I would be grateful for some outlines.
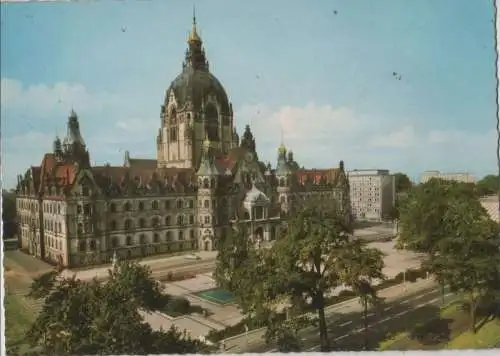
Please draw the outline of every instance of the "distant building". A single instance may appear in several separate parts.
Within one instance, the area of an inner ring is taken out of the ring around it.
[[[353,217],[358,220],[381,220],[385,217],[389,216],[394,205],[396,196],[395,189],[395,179],[393,175],[389,174],[389,170],[355,170],[348,172],[348,176],[350,187],[350,192],[351,210]]]
[[[475,177],[470,174],[471,173],[464,172],[446,173],[442,173],[438,171],[425,171],[421,176],[420,183],[427,183],[430,179],[435,178],[450,181],[454,181],[466,183],[473,183],[476,181]]]
[[[482,205],[488,213],[492,220],[497,221],[495,222],[500,222],[499,201],[498,196],[494,195],[490,196],[488,196],[480,198],[480,201]]]

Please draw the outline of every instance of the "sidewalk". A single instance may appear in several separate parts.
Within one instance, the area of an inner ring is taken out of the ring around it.
[[[215,251],[198,251],[196,252],[188,252],[182,255],[177,255],[169,257],[162,257],[155,259],[140,261],[140,265],[148,265],[151,269],[153,273],[157,270],[162,269],[201,264],[208,262],[216,258],[217,252]],[[111,267],[111,263],[107,266],[94,268],[86,270],[75,270],[65,269],[62,273],[62,277],[71,277],[75,274],[77,279],[85,280],[90,280],[95,277],[98,279],[105,279],[108,275],[108,271]],[[201,258],[197,260],[192,259],[188,259],[185,257],[193,254],[195,254]]]
[[[241,353],[248,352],[248,348],[264,343],[264,336],[267,328],[261,328],[250,331],[246,334],[242,334],[227,338],[224,342],[226,346],[226,350],[231,353]],[[407,283],[403,285],[398,285],[384,289],[379,291],[379,297],[383,298],[387,301],[392,301],[411,295],[420,290],[434,286],[436,286],[436,282],[432,279],[427,279],[412,283]],[[358,300],[360,298],[354,298],[341,303],[329,306],[325,308],[325,315],[328,317],[335,313],[345,314],[362,311],[362,307]]]

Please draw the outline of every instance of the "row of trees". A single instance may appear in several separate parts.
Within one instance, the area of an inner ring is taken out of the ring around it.
[[[500,186],[500,180],[498,175],[491,174],[485,176],[480,180],[475,183],[470,183],[464,184],[469,186],[475,190],[475,194],[480,197],[482,196],[498,194]],[[399,172],[394,174],[395,180],[395,187],[396,193],[402,193],[407,192],[411,189],[413,185],[411,181],[407,175]]]
[[[407,198],[400,206],[400,222],[401,232],[398,238],[398,247],[422,253],[427,256],[424,265],[436,278],[442,286],[449,285],[453,292],[462,294],[467,300],[470,313],[470,330],[476,332],[476,311],[481,303],[498,303],[498,292],[500,288],[500,230],[497,222],[492,221],[478,199],[475,187],[470,185],[433,179],[426,183],[416,186],[411,189]]]
[[[249,237],[249,231],[243,227],[239,227],[226,237],[219,249],[215,277],[219,286],[233,293],[241,309],[249,318],[259,320],[268,327],[268,341],[275,338],[281,351],[300,351],[300,343],[297,337],[298,330],[306,325],[318,324],[322,352],[330,349],[325,311],[327,294],[335,288],[345,284],[350,287],[359,295],[367,316],[368,307],[377,300],[373,282],[384,277],[382,270],[384,265],[382,252],[377,249],[369,248],[359,241],[348,238],[352,232],[351,224],[332,202],[308,201],[288,220],[286,229],[281,237],[268,249],[257,249]],[[288,304],[286,321],[276,317],[281,303]],[[317,317],[309,319],[301,316],[307,310],[315,310]]]
[[[168,302],[169,296],[162,294],[160,284],[152,278],[149,268],[133,262],[125,261],[116,264],[109,273],[109,280],[105,283],[101,283],[96,280],[86,282],[73,278],[62,278],[57,270],[42,275],[34,280],[29,297],[44,300],[43,308],[27,333],[27,341],[42,355],[83,355],[98,354],[102,355],[121,354],[173,354],[194,353],[206,351],[206,346],[196,340],[192,340],[188,335],[175,329],[154,331],[143,319],[139,310],[147,312],[160,309]]]

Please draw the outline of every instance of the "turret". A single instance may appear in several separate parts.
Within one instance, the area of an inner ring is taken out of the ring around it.
[[[87,166],[90,164],[89,155],[86,149],[86,146],[80,131],[78,117],[75,111],[72,109],[68,118],[67,129],[67,134],[63,141],[62,147],[64,156],[69,160],[79,164],[81,166]]]
[[[287,160],[286,155],[287,151],[285,146],[281,144],[278,150],[278,160],[275,173],[278,183],[278,187],[277,189],[279,196],[282,211],[287,212],[289,209],[292,198],[291,185],[292,187],[292,176],[293,172]]]
[[[246,125],[245,130],[241,139],[241,143],[240,146],[253,153],[256,153],[256,146],[254,137],[252,133],[249,125]]]
[[[216,210],[217,211],[216,193],[221,173],[216,165],[214,151],[207,135],[202,145],[202,155],[200,165],[197,172],[198,180],[198,221],[200,221],[200,228],[198,236],[200,235],[199,246],[204,246],[204,250],[212,250],[215,246],[214,238],[215,234],[214,226],[217,224]]]
[[[55,157],[57,161],[61,161],[63,159],[63,155],[62,144],[60,139],[57,135],[53,143],[53,152]]]

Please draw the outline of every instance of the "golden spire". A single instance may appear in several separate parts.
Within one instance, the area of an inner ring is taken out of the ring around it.
[[[193,20],[191,32],[189,33],[188,42],[189,43],[197,42],[201,42],[201,39],[197,32],[196,23],[196,21],[195,8],[193,4]]]

